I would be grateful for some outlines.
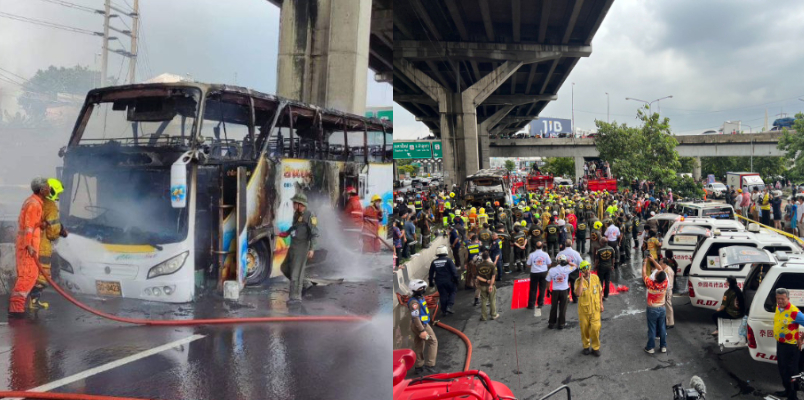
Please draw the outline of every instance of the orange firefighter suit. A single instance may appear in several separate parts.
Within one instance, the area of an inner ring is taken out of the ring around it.
[[[38,270],[36,264],[36,259],[39,255],[40,240],[43,211],[43,199],[34,194],[24,201],[18,220],[18,230],[16,242],[16,256],[17,280],[10,297],[9,312],[18,313],[24,313],[26,300],[38,277]],[[34,254],[30,255],[27,250],[28,245],[34,249]]]
[[[365,222],[363,225],[364,239],[363,244],[364,242],[363,251],[366,252],[379,252],[381,245],[379,235],[379,228],[383,217],[383,213],[381,209],[376,207],[373,203],[365,208],[363,215],[365,216]]]
[[[346,216],[352,220],[355,227],[363,227],[363,208],[358,195],[352,195],[349,199],[345,209]]]

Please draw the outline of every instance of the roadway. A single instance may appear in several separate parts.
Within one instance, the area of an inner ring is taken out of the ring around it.
[[[479,307],[472,307],[473,291],[459,291],[456,301],[455,314],[442,321],[464,332],[472,340],[474,351],[471,368],[485,371],[492,379],[508,385],[518,399],[537,399],[561,385],[569,385],[574,399],[639,399],[672,398],[672,386],[681,382],[687,388],[692,375],[699,375],[707,386],[707,399],[757,398],[781,389],[776,365],[754,361],[745,349],[720,351],[715,338],[709,334],[715,329],[710,319],[711,311],[692,307],[688,297],[681,295],[674,296],[675,328],[668,330],[668,353],[660,354],[657,346],[655,355],[646,354],[645,290],[641,280],[641,259],[635,259],[615,273],[613,283],[630,287],[628,292],[610,296],[602,313],[601,357],[583,356],[578,324],[577,305],[570,304],[567,311],[567,328],[563,330],[548,330],[549,306],[544,306],[542,317],[536,319],[530,309],[511,310],[512,280],[526,278],[527,274],[506,274],[497,292],[499,320],[486,322],[479,321]],[[463,367],[466,351],[463,342],[456,336],[442,329],[435,328],[439,344],[437,372],[458,371]],[[394,348],[410,347],[408,315],[401,306],[395,314]]]
[[[386,255],[351,260],[361,268],[347,270],[340,264],[310,269],[309,275],[323,279],[345,278],[344,282],[318,286],[310,290],[301,306],[287,309],[287,283],[284,278],[273,279],[261,287],[247,289],[238,302],[225,301],[218,295],[204,294],[194,303],[175,305],[124,299],[79,298],[94,308],[120,316],[160,319],[221,318],[297,315],[372,315],[374,319],[365,323],[288,323],[187,327],[148,327],[127,325],[102,319],[78,309],[49,289],[43,296],[52,306],[27,320],[5,321],[5,312],[0,323],[0,371],[6,371],[0,379],[0,390],[30,390],[163,399],[310,399],[315,398],[342,399],[391,398],[390,385],[376,385],[387,380],[387,373],[376,365],[391,365],[390,351],[391,278]],[[7,304],[8,296],[2,296],[0,304]]]

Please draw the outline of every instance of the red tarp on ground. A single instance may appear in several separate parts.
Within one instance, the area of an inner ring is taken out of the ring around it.
[[[511,310],[527,307],[528,299],[530,288],[530,278],[518,279],[514,281],[511,308]],[[619,288],[610,282],[609,285],[609,294],[614,295],[618,294],[622,291],[628,291],[627,287],[621,285]],[[551,304],[551,298],[548,298],[545,294],[544,301],[544,305],[548,305]],[[552,290],[552,282],[550,282],[549,289]],[[570,295],[570,302],[572,298]]]

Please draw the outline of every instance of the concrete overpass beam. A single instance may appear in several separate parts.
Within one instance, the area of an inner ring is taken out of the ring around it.
[[[361,115],[365,112],[369,50],[369,40],[371,33],[372,0],[284,0],[281,11],[278,68],[277,78],[278,82],[277,93],[281,96]]]

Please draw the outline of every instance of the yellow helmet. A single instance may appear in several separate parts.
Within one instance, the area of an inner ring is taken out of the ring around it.
[[[453,192],[452,192],[449,194],[450,198],[454,198],[455,197],[455,193]]]
[[[602,223],[600,221],[596,221],[593,225],[593,228],[596,230],[600,229],[602,227]]]
[[[485,208],[480,208],[479,210],[479,214],[485,214]]]
[[[529,206],[525,206],[524,209],[525,212],[529,212],[530,211],[530,207]]]
[[[372,203],[378,201],[382,201],[381,197],[380,196],[375,194],[375,195],[372,196],[371,201]]]
[[[521,221],[521,226],[524,227],[528,226],[527,225],[527,222],[524,220]]]
[[[63,185],[59,180],[54,178],[51,178],[46,181],[50,187],[50,194],[46,198],[53,201],[58,201],[60,193],[64,191]]]
[[[472,214],[476,214],[477,212],[476,208],[474,207],[471,208],[469,213]]]

